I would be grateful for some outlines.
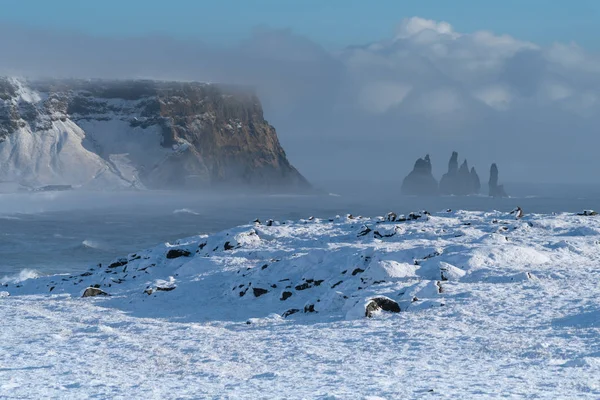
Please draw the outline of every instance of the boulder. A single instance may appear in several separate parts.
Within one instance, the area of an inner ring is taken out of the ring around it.
[[[167,252],[166,257],[168,259],[173,259],[181,257],[188,257],[192,254],[190,252],[184,249],[171,249]]]
[[[156,291],[164,291],[166,292],[171,291],[176,289],[176,286],[172,285],[173,286],[168,286],[169,285],[165,286],[158,286],[156,287]]]
[[[283,301],[287,300],[288,298],[292,296],[293,293],[289,291],[283,291],[281,295],[280,300]]]
[[[110,264],[109,263],[108,268],[115,268],[127,265],[128,261],[126,258],[121,258],[114,261]]]
[[[593,210],[585,210],[582,212],[577,214],[577,215],[582,216],[595,216],[599,213]]]
[[[93,287],[89,287],[87,288],[86,288],[82,296],[82,297],[86,297],[105,296],[110,296],[109,294],[102,290],[98,288]]]
[[[300,310],[298,309],[290,309],[286,311],[282,314],[283,319],[284,318],[288,318],[287,317],[296,313],[300,312]]]
[[[436,195],[438,191],[438,184],[432,173],[432,167],[429,155],[427,155],[423,158],[419,158],[415,163],[413,170],[404,178],[401,189],[402,194],[409,195]]]
[[[253,289],[253,293],[255,297],[259,297],[263,295],[264,294],[268,293],[268,290],[262,288],[258,288],[256,287],[254,288]]]
[[[380,311],[384,311],[388,312],[399,313],[401,310],[397,302],[387,297],[383,296],[379,296],[371,299],[365,306],[365,317],[371,318],[375,312]]]

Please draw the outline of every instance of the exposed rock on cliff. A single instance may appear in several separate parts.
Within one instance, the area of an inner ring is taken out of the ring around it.
[[[440,193],[446,195],[465,195],[478,193],[480,189],[480,185],[479,178],[474,168],[470,170],[466,158],[459,168],[458,165],[458,152],[453,152],[448,165],[448,172],[442,176],[439,189]]]
[[[273,128],[264,118],[260,101],[251,91],[228,86],[188,82],[163,82],[143,80],[118,81],[78,80],[23,81],[10,78],[0,78],[0,181],[13,181],[32,186],[56,184],[161,188],[199,188],[226,185],[245,185],[261,188],[308,188],[309,184],[289,162]]]
[[[401,189],[403,194],[412,195],[435,195],[438,191],[438,184],[432,173],[432,167],[429,155],[427,155],[423,158],[419,158],[415,163],[413,170],[404,178]]]
[[[490,168],[489,191],[489,196],[492,197],[508,197],[508,196],[504,189],[503,185],[498,185],[498,176],[499,174],[497,166],[494,162]]]

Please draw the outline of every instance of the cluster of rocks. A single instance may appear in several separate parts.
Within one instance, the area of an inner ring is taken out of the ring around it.
[[[423,158],[419,158],[415,163],[413,170],[404,178],[402,185],[402,193],[409,195],[467,195],[480,193],[481,187],[480,179],[475,167],[469,168],[468,161],[465,159],[459,167],[458,156],[458,152],[453,152],[449,161],[448,170],[442,177],[439,184],[432,173],[432,166],[430,157],[427,155]],[[489,195],[492,197],[508,197],[503,186],[498,184],[498,169],[495,163],[491,167],[490,171],[489,188]]]
[[[458,162],[458,152],[453,152],[448,165],[448,172],[442,176],[439,186],[439,193],[446,195],[466,195],[479,193],[481,187],[479,177],[474,167],[469,169],[467,160],[465,159],[459,169]]]

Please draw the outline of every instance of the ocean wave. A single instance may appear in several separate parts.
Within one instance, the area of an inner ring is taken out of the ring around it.
[[[40,276],[39,272],[35,270],[29,269],[22,269],[19,273],[12,275],[8,275],[0,278],[0,284],[5,284],[10,283],[14,284],[30,279],[36,278]]]
[[[5,215],[0,215],[0,219],[7,220],[20,220],[21,218],[15,216]]]
[[[81,242],[80,246],[86,248],[97,250],[106,250],[106,246],[101,243],[101,242],[94,240],[88,239],[86,239]]]
[[[196,215],[200,215],[200,214],[192,210],[185,208],[181,209],[177,209],[173,211],[173,214],[187,214]]]

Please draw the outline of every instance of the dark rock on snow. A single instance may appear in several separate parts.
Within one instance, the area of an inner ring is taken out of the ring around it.
[[[304,308],[304,313],[311,313],[316,312],[314,304],[306,304]]]
[[[401,310],[397,302],[393,301],[393,300],[386,297],[380,296],[382,297],[376,297],[370,300],[365,307],[365,316],[369,318],[373,316],[373,313],[380,310],[390,312],[399,313]]]
[[[158,291],[171,291],[176,289],[176,286],[157,286],[156,289]]]
[[[286,311],[282,314],[282,317],[287,318],[287,317],[296,313],[300,312],[300,310],[298,309],[290,309]]]
[[[106,292],[100,289],[93,287],[87,287],[82,296],[83,297],[87,297],[104,296],[108,296],[110,295]]]
[[[253,288],[253,293],[255,297],[259,297],[263,295],[264,294],[268,293],[268,290],[261,288]]]
[[[292,292],[288,291],[284,291],[281,295],[281,296],[280,300],[283,301],[287,300],[288,298],[292,296]]]
[[[166,257],[168,259],[173,259],[181,257],[188,257],[192,254],[190,252],[184,249],[172,249],[167,252]]]
[[[122,258],[115,261],[108,265],[108,268],[115,268],[123,266],[127,264],[129,260]]]

